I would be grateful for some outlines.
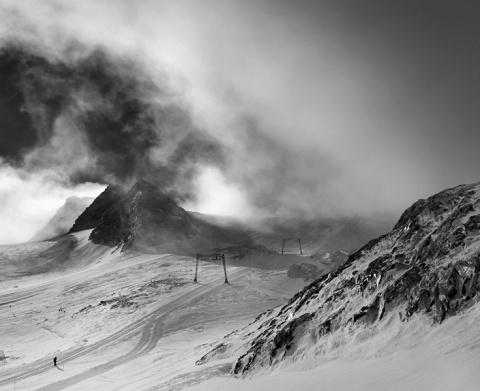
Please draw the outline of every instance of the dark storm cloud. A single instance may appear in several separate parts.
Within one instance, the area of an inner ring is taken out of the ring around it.
[[[18,66],[18,62],[15,56],[10,56],[3,53],[0,57],[0,112],[2,124],[2,135],[0,145],[0,155],[10,161],[18,162],[21,158],[26,149],[32,148],[37,142],[37,135],[33,128],[30,116],[22,109],[24,102],[23,97],[19,88]]]
[[[66,50],[66,56],[60,59],[46,57],[33,53],[22,47],[8,46],[1,51],[0,64],[3,73],[0,77],[7,81],[8,89],[2,89],[0,101],[4,102],[2,123],[7,124],[4,128],[0,151],[5,151],[2,157],[13,159],[17,165],[25,164],[32,169],[58,167],[66,170],[72,183],[95,182],[106,183],[113,182],[128,183],[143,178],[165,188],[174,189],[181,198],[188,198],[191,190],[188,185],[195,173],[198,164],[221,160],[221,153],[217,143],[210,137],[193,125],[186,110],[176,101],[167,87],[154,84],[141,67],[132,60],[113,55],[100,48],[88,50],[77,44]],[[169,144],[170,151],[156,151],[171,138],[176,138],[176,144]],[[157,154],[168,153],[166,160]],[[9,100],[11,94],[18,99]]]
[[[411,0],[391,2],[376,0],[305,1],[260,0],[253,2],[226,0],[143,1],[117,0],[70,2],[53,0],[37,1],[0,0],[0,46],[15,42],[31,57],[42,59],[36,66],[24,67],[18,84],[12,84],[10,76],[2,79],[14,98],[0,97],[3,113],[10,124],[0,150],[4,157],[30,168],[40,166],[66,172],[75,181],[128,181],[141,176],[175,189],[180,199],[193,195],[234,194],[269,212],[301,210],[311,214],[370,214],[374,211],[399,214],[414,201],[456,184],[478,180],[480,114],[476,107],[480,98],[480,31],[478,2]],[[237,215],[244,213],[247,202],[238,202]],[[22,86],[17,95],[12,92],[16,85]],[[4,74],[11,72],[5,62]],[[24,111],[12,110],[23,105]]]

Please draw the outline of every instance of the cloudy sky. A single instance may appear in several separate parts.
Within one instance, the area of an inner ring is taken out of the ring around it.
[[[172,193],[180,203],[191,210],[247,217],[278,214],[397,216],[412,203],[451,186],[479,181],[480,104],[480,6],[477,1],[412,0],[256,1],[203,0],[157,1],[112,0],[54,1],[0,0],[0,219],[0,244],[29,239],[70,195],[97,196],[110,182],[130,185],[141,177]]]

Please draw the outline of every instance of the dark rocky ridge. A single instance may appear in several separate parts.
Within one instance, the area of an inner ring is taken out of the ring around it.
[[[102,220],[104,214],[111,209],[115,209],[126,195],[126,191],[123,187],[116,185],[109,185],[85,210],[76,220],[74,224],[68,232],[72,233],[96,228]]]
[[[109,207],[100,222],[92,232],[90,238],[94,243],[103,244],[108,244],[113,241],[122,242],[129,245],[151,246],[158,242],[163,242],[192,237],[198,230],[193,220],[184,209],[180,207],[164,193],[151,184],[145,181],[140,181],[134,185],[120,202]]]
[[[133,249],[148,252],[164,251],[168,252],[190,254],[200,251],[235,244],[247,245],[252,243],[249,235],[240,228],[229,228],[219,227],[197,218],[176,204],[174,200],[147,181],[138,181],[127,193],[123,188],[111,186],[107,188],[77,220],[70,232],[94,228],[89,237],[93,243],[114,246],[121,244],[124,249]]]
[[[371,241],[360,250],[350,256],[347,262],[336,270],[320,278],[296,294],[286,305],[265,313],[244,329],[226,336],[224,341],[196,363],[201,364],[213,358],[237,357],[232,368],[232,375],[241,376],[265,370],[279,363],[292,362],[306,355],[306,351],[321,352],[328,338],[343,332],[361,327],[373,330],[384,320],[399,313],[402,321],[416,314],[430,317],[434,322],[441,323],[446,317],[453,316],[470,307],[480,299],[480,184],[459,186],[444,191],[425,200],[420,200],[405,211],[391,232]]]

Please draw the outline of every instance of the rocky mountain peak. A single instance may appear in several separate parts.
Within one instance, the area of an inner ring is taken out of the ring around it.
[[[125,190],[122,186],[116,185],[109,185],[85,210],[75,221],[69,232],[70,233],[78,232],[84,230],[96,228],[101,221],[105,212],[112,208],[115,209],[126,194]]]
[[[194,233],[195,228],[188,213],[166,194],[147,181],[142,180],[138,182],[127,192],[113,188],[109,191],[108,187],[96,204],[106,206],[100,219],[91,234],[89,239],[98,244],[112,244],[123,243],[124,247],[147,247],[170,240],[183,238]]]
[[[175,240],[187,238],[193,235],[197,232],[194,219],[170,197],[146,181],[142,181],[135,184],[124,199],[123,206],[127,212],[128,220],[128,228],[129,234],[134,235],[145,243],[162,241]]]
[[[90,239],[93,243],[114,246],[121,245],[123,249],[133,249],[148,252],[170,252],[191,254],[200,251],[211,251],[212,248],[237,244],[251,244],[250,235],[239,229],[221,227],[199,219],[179,206],[167,193],[162,191],[149,182],[142,180],[133,185],[127,192],[123,187],[109,186],[85,211],[76,221],[70,232],[75,232],[84,229],[93,229],[90,235]]]
[[[159,189],[149,182],[145,180],[139,180],[134,184],[130,190],[134,192],[138,191],[142,191],[158,193],[165,194],[159,190]]]
[[[165,216],[171,214],[186,217],[188,213],[176,203],[173,199],[149,182],[143,180],[136,183],[129,191],[123,201],[123,203],[129,210],[130,214],[140,213],[143,210],[148,210],[150,214],[160,213]]]
[[[399,316],[403,322],[413,316],[427,316],[438,323],[467,309],[480,299],[480,184],[458,186],[439,193],[425,200],[419,200],[404,212],[392,231],[372,241],[350,256],[347,262],[334,271],[318,279],[294,296],[286,305],[265,313],[244,329],[230,334],[215,348],[196,363],[201,365],[214,357],[236,357],[231,373],[241,376],[268,369],[278,364],[287,365],[305,357],[316,357],[333,339],[340,344],[349,340],[349,335],[362,328],[372,335],[380,323]]]

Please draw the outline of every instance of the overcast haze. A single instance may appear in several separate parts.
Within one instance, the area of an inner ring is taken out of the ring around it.
[[[305,213],[322,216],[371,215],[397,216],[414,201],[458,184],[478,181],[480,103],[480,5],[475,1],[188,1],[14,1],[0,0],[0,96],[1,134],[0,198],[2,202],[0,244],[29,239],[53,214],[69,195],[96,196],[110,183],[131,184],[142,177],[171,192],[184,207],[202,212],[244,216]]]

